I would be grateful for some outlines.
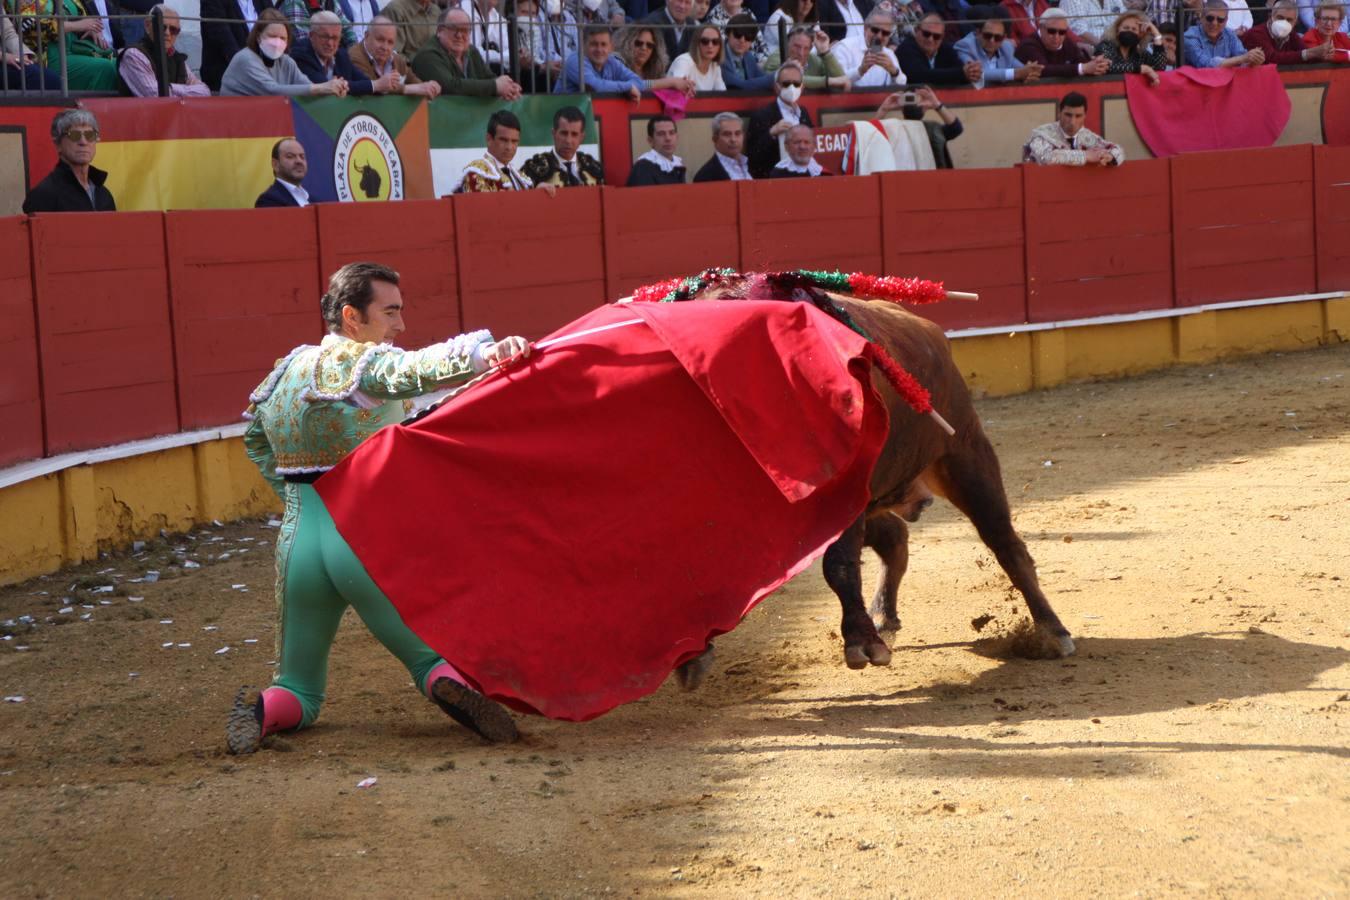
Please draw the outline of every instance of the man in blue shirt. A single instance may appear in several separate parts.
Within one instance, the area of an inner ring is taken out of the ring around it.
[[[617,57],[612,55],[612,30],[607,24],[594,24],[585,29],[585,49],[586,67],[584,81],[584,91],[604,93],[628,93],[635,102],[640,100],[642,91],[666,88],[680,90],[691,96],[695,89],[691,79],[669,77],[647,81],[631,70]],[[562,73],[554,87],[554,93],[580,93],[583,89],[580,77],[581,56],[575,51],[567,55]]]
[[[991,16],[971,32],[955,43],[954,50],[964,64],[975,60],[981,64],[982,80],[975,83],[978,88],[987,83],[1012,82],[1034,82],[1041,76],[1043,67],[1040,63],[1032,62],[1022,63],[1016,58],[1012,42],[1007,40],[1008,34],[1006,19],[1001,16]]]
[[[1258,48],[1247,50],[1235,33],[1227,28],[1229,9],[1224,0],[1205,0],[1200,23],[1189,27],[1184,34],[1184,64],[1202,68],[1245,66],[1261,66],[1265,60],[1264,53]]]

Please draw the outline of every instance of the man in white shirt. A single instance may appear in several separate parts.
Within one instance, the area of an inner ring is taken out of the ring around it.
[[[786,155],[772,170],[769,177],[775,178],[818,177],[822,175],[829,175],[814,158],[816,143],[815,131],[810,125],[795,125],[788,131],[784,144]]]
[[[712,158],[691,179],[695,182],[752,180],[748,158],[743,154],[744,140],[744,127],[740,115],[729,112],[716,114],[712,121],[712,135],[715,152]]]
[[[858,89],[906,85],[906,78],[901,70],[895,53],[888,47],[896,27],[893,15],[885,10],[875,9],[869,14],[862,30],[865,35],[866,43],[861,49],[851,40],[838,41],[830,47],[830,51],[843,69],[853,88]]]
[[[254,208],[269,207],[303,207],[310,204],[309,194],[301,184],[307,171],[307,161],[304,147],[295,138],[283,138],[272,147],[271,164],[275,179],[274,183],[256,199]]]
[[[497,0],[460,0],[457,6],[469,15],[472,27],[471,40],[495,74],[510,74],[512,68],[509,56],[509,25],[497,9]]]
[[[842,42],[851,45],[859,58],[866,53],[870,42],[864,32],[864,16],[858,4],[851,0],[821,0],[819,7],[819,24],[835,44]]]

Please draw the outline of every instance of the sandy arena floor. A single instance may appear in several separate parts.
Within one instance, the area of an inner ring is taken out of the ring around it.
[[[224,754],[223,717],[237,686],[264,682],[272,655],[271,543],[277,531],[259,522],[212,528],[0,592],[0,688],[0,897],[216,896],[543,897],[615,894],[734,896],[1348,896],[1350,885],[1350,346],[981,402],[1016,513],[1052,602],[1079,640],[1079,656],[1063,663],[1004,659],[978,640],[1013,624],[1023,607],[967,523],[941,504],[916,529],[893,666],[856,673],[844,668],[835,603],[816,569],[796,579],[718,643],[719,665],[703,692],[687,696],[668,683],[658,694],[583,726],[527,718],[518,746],[486,747],[413,693],[403,672],[353,619],[344,624],[334,655],[329,701],[319,726],[247,759]],[[996,618],[977,635],[970,622],[987,613]],[[155,569],[158,582],[130,581]]]

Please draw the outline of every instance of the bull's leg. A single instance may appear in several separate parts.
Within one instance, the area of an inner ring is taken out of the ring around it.
[[[703,653],[677,666],[675,671],[678,682],[684,691],[693,691],[698,689],[706,679],[712,669],[715,657],[714,643],[710,642]]]
[[[942,458],[938,465],[942,483],[940,491],[969,518],[1014,585],[1023,595],[1033,620],[1063,658],[1075,653],[1074,642],[1047,600],[1039,585],[1034,562],[1024,543],[1013,527],[996,454],[982,432],[968,440],[965,447]]]
[[[893,513],[889,512],[866,521],[865,544],[874,550],[882,562],[883,570],[870,607],[870,614],[877,628],[883,633],[897,633],[901,627],[897,606],[899,585],[907,569],[908,557],[908,529],[903,520]]]
[[[861,583],[861,552],[865,531],[865,520],[860,516],[825,552],[823,563],[824,575],[827,583],[839,598],[842,609],[841,633],[844,639],[846,664],[851,668],[860,669],[869,665],[890,665],[891,651],[878,634],[864,604]]]

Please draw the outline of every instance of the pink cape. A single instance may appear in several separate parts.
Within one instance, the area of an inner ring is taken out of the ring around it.
[[[702,652],[711,637],[732,629],[755,604],[817,557],[865,509],[871,472],[887,432],[887,414],[870,382],[870,358],[865,339],[808,304],[770,301],[705,301],[669,304],[638,303],[602,307],[555,333],[555,337],[616,325],[536,351],[529,359],[484,381],[412,425],[385,428],[315,484],[339,530],[409,627],[488,695],[519,709],[561,719],[586,720],[656,690],[677,664]]]
[[[1291,115],[1291,102],[1274,64],[1254,68],[1200,69],[1188,66],[1171,72],[1160,73],[1160,82],[1155,88],[1141,75],[1126,75],[1125,85],[1130,114],[1143,141],[1156,158],[1185,152],[1267,147],[1273,145],[1283,131]]]

